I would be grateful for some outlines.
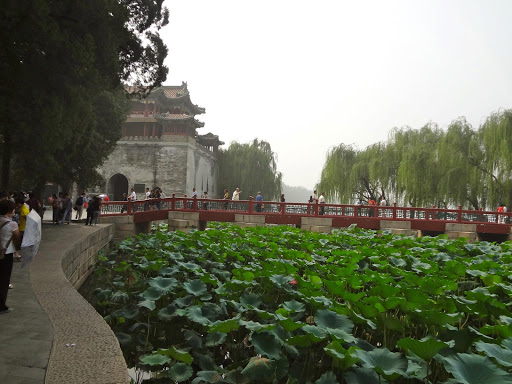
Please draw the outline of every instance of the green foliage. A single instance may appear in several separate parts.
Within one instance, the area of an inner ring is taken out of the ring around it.
[[[415,239],[352,228],[327,234],[312,233],[288,227],[251,228],[244,230],[232,225],[216,224],[213,228],[188,234],[162,231],[126,240],[120,244],[118,250],[99,262],[101,287],[96,290],[96,307],[113,329],[121,345],[128,365],[152,370],[175,381],[189,380],[193,383],[275,383],[316,382],[417,384],[421,382],[456,383],[510,382],[508,370],[512,364],[512,315],[511,309],[512,244],[468,243],[428,237]]]
[[[240,188],[241,194],[241,199],[247,200],[250,196],[256,197],[258,191],[261,191],[264,199],[269,201],[277,199],[280,195],[282,190],[282,174],[277,169],[276,156],[268,142],[255,140],[251,143],[241,144],[233,141],[227,149],[219,151],[218,161],[219,167],[219,190],[228,189],[230,196],[236,188]]]
[[[462,205],[474,209],[484,208],[495,209],[499,204],[512,205],[512,182],[509,171],[512,165],[512,110],[506,110],[491,114],[479,128],[474,130],[464,118],[459,118],[451,123],[446,131],[439,129],[436,124],[430,123],[418,130],[414,130],[408,127],[393,130],[387,142],[371,145],[362,150],[343,144],[338,145],[328,152],[317,189],[326,193],[328,199],[334,202],[353,203],[356,198],[379,200],[382,195],[386,196],[388,204],[395,202],[400,205],[427,206],[434,205],[442,207]]]
[[[113,149],[121,134],[121,124],[126,118],[128,101],[123,87],[126,83],[146,86],[145,91],[159,85],[166,79],[167,69],[163,64],[167,49],[159,36],[159,30],[168,22],[168,11],[162,6],[163,0],[84,1],[70,0],[22,0],[3,4],[0,20],[2,27],[0,42],[2,49],[2,65],[0,71],[0,130],[2,161],[2,188],[7,189],[10,185],[37,187],[51,180],[69,186],[74,180],[83,185],[98,183],[99,175],[95,170]]]

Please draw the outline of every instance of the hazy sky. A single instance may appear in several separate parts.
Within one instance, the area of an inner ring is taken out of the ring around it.
[[[312,188],[319,179],[328,149],[341,143],[353,144],[362,149],[370,143],[386,140],[392,127],[410,126],[417,129],[432,120],[444,128],[461,115],[477,128],[491,112],[511,107],[512,99],[512,0],[493,0],[313,1],[287,0],[261,1],[226,0],[166,0],[170,13],[170,24],[161,32],[170,52],[166,62],[170,70],[166,85],[188,84],[192,102],[206,108],[206,113],[197,117],[206,124],[198,133],[213,132],[229,145],[231,141],[248,142],[255,138],[268,141],[277,155],[279,168],[286,184]]]

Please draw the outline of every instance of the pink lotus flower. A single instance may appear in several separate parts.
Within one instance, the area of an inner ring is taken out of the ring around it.
[[[298,283],[295,279],[291,281],[290,284],[293,285],[297,285]]]

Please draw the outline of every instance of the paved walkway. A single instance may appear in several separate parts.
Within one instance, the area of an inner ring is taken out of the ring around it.
[[[0,383],[13,384],[39,384],[57,382],[61,382],[60,378],[66,377],[66,383],[77,382],[73,377],[87,377],[82,373],[79,361],[84,360],[84,352],[89,357],[110,346],[97,345],[97,340],[93,341],[92,346],[85,343],[83,337],[91,337],[96,328],[88,329],[78,322],[89,320],[90,311],[82,304],[86,301],[73,289],[69,289],[70,283],[52,279],[56,268],[61,268],[60,261],[66,249],[71,248],[75,242],[91,234],[101,227],[88,227],[82,224],[74,223],[67,225],[54,226],[44,222],[43,227],[43,237],[38,254],[29,267],[21,268],[21,263],[15,263],[11,280],[14,287],[8,294],[7,304],[14,309],[11,313],[0,316]],[[66,309],[73,310],[76,306],[76,317],[65,313]],[[98,365],[113,363],[109,359],[102,358]],[[74,347],[64,347],[74,342],[78,344]],[[55,368],[47,371],[49,364]],[[60,377],[57,381],[51,378]],[[94,314],[102,320],[99,314]]]

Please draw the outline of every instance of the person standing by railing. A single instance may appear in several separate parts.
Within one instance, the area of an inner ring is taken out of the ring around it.
[[[224,210],[227,210],[228,208],[228,204],[227,199],[228,201],[229,199],[229,194],[228,189],[224,189],[224,193],[223,200],[226,200],[226,202],[224,204]]]
[[[319,213],[320,215],[324,215],[325,211],[325,200],[324,193],[321,193],[319,198],[318,199],[318,203],[320,206]]]
[[[202,199],[208,199],[208,196],[207,191],[204,191],[203,196],[202,194]],[[205,200],[205,202],[203,202],[203,209],[206,210],[208,209],[208,204]]]
[[[256,199],[256,202],[259,202],[256,205],[256,210],[257,212],[261,212],[262,210],[262,206],[261,201],[263,201],[263,197],[260,191],[258,191]]]
[[[128,199],[131,203],[132,208],[132,212],[136,211],[135,210],[135,201],[137,200],[137,196],[133,188],[131,188],[129,197],[128,198]]]

